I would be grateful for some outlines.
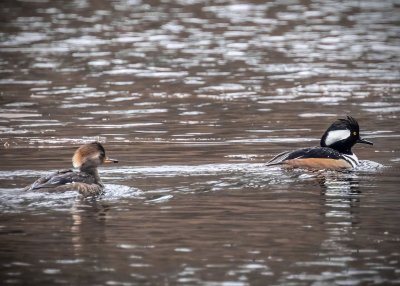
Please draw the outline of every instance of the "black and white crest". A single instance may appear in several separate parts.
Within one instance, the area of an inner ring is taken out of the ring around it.
[[[351,149],[356,143],[362,143],[371,144],[371,143],[360,138],[359,129],[359,125],[357,121],[353,117],[347,116],[347,119],[339,119],[334,122],[326,131],[322,137],[320,143],[321,147],[329,147],[338,151],[345,154],[352,154]]]

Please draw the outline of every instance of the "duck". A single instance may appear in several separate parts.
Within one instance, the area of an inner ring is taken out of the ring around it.
[[[22,190],[29,191],[63,192],[66,191],[76,191],[85,197],[94,196],[102,194],[104,188],[97,169],[101,164],[118,163],[119,160],[107,158],[104,147],[98,142],[92,142],[81,146],[75,151],[72,160],[73,167],[79,169],[75,171],[70,169],[58,171],[41,177],[31,184]]]
[[[350,116],[345,117],[347,118],[339,119],[332,123],[322,136],[320,142],[320,146],[305,148],[289,151],[282,152],[274,157],[265,165],[272,166],[280,165],[286,168],[299,168],[317,170],[321,170],[325,169],[332,170],[347,170],[355,168],[360,164],[357,156],[352,151],[352,147],[358,143],[370,145],[373,145],[373,143],[360,137],[360,130],[359,125],[356,119]]]

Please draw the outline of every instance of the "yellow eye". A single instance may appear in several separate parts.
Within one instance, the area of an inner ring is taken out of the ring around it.
[[[353,132],[353,135],[356,136],[357,134],[357,132]]]

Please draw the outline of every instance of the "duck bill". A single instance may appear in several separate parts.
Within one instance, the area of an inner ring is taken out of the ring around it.
[[[106,164],[114,163],[118,163],[118,160],[109,158],[105,158],[103,163]]]
[[[373,143],[367,140],[359,138],[357,141],[357,143],[368,144],[369,145],[373,145]]]

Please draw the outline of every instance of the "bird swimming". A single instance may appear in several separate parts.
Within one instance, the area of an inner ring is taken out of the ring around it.
[[[319,147],[304,148],[292,151],[288,151],[278,154],[267,163],[267,166],[280,165],[290,168],[301,168],[318,170],[323,169],[339,170],[344,169],[351,169],[356,167],[359,165],[359,161],[356,155],[352,152],[351,148],[357,143],[372,145],[374,143],[361,138],[359,132],[359,124],[353,117],[349,116],[344,119],[339,119],[330,125],[321,138]]]
[[[101,194],[104,188],[98,173],[97,167],[103,164],[114,163],[118,163],[118,160],[107,158],[104,147],[98,142],[92,142],[81,146],[76,150],[72,158],[72,162],[74,167],[79,169],[79,171],[74,171],[70,169],[58,171],[54,173],[44,176],[38,179],[32,184],[24,188],[25,191],[42,191],[53,192],[76,191],[86,197]]]

